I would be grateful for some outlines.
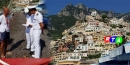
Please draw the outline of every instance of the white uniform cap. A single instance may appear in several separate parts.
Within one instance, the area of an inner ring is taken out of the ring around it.
[[[28,8],[25,8],[24,11],[26,13],[30,12],[29,11]]]
[[[36,8],[36,6],[27,6],[28,9]]]

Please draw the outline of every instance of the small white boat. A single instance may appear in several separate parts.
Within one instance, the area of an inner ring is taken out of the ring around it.
[[[45,4],[45,0],[40,0],[38,4]]]

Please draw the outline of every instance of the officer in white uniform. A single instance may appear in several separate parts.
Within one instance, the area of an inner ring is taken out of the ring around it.
[[[35,58],[40,58],[40,53],[41,49],[40,42],[40,37],[43,32],[43,28],[44,26],[43,22],[43,18],[42,14],[37,11],[35,7],[34,5],[34,7],[30,7],[29,9],[32,14],[34,14],[34,18],[33,19],[32,24],[29,25],[32,26],[33,30],[33,41],[34,39],[33,43],[35,48],[34,53],[35,54],[31,56]]]
[[[33,41],[33,34],[32,36],[33,31],[32,27],[29,26],[29,24],[31,24],[33,20],[33,15],[31,14],[27,8],[26,7],[24,11],[26,15],[26,20],[27,20],[26,24],[27,26],[25,32],[26,30],[26,35],[27,45],[25,49],[23,50],[30,50],[31,48],[31,52],[35,52],[34,51],[33,47],[34,49]]]

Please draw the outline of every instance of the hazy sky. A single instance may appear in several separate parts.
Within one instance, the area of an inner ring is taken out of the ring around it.
[[[46,0],[46,4],[47,8],[49,14],[57,14],[60,10],[61,12],[61,9],[65,7],[67,4],[71,4],[75,5],[79,3],[82,3],[86,6],[90,8],[95,8],[101,10],[108,10],[108,11],[112,10],[118,13],[123,13],[130,12],[130,0]]]

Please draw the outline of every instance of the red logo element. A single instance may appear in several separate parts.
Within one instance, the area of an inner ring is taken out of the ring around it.
[[[4,59],[0,59],[0,65],[48,65],[50,63],[51,59],[47,58],[41,58],[37,59],[33,58],[6,58]]]
[[[105,44],[106,43],[110,42],[110,40],[111,36],[108,36],[104,37]]]

